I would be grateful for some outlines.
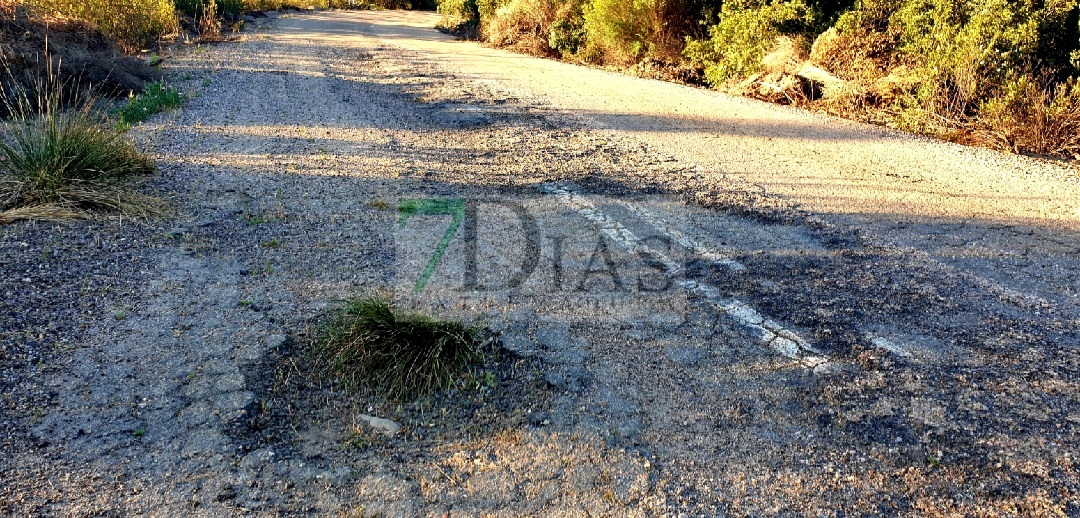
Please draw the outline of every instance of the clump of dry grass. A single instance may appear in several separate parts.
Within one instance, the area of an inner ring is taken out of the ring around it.
[[[558,6],[551,0],[511,0],[498,7],[495,13],[482,28],[482,35],[489,42],[497,46],[513,48],[518,51],[536,55],[551,56],[556,55],[549,45],[548,27],[554,22]]]
[[[424,396],[436,391],[449,389],[459,380],[469,366],[483,359],[483,345],[478,338],[478,330],[463,323],[435,318],[426,315],[402,312],[383,297],[349,301],[334,317],[314,345],[314,352],[327,370],[351,387],[374,386],[393,399]]]
[[[39,89],[43,94],[32,102],[24,91],[22,98],[11,99],[5,94],[4,101],[13,117],[2,125],[6,136],[0,143],[0,224],[25,219],[65,220],[88,218],[99,211],[139,217],[148,217],[160,213],[163,205],[160,200],[128,189],[125,184],[132,178],[154,172],[154,165],[103,116],[98,113],[89,98],[77,103],[74,108],[64,109],[60,100],[60,88],[54,84]]]
[[[979,133],[991,146],[1015,152],[1025,150],[1038,154],[1064,156],[1080,159],[1080,81],[1070,79],[1055,85],[1045,81],[1039,82],[1026,75],[1007,83],[1001,95],[985,103],[980,111]]]

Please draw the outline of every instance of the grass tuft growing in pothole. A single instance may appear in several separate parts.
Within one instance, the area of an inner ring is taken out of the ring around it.
[[[335,315],[315,344],[315,353],[325,368],[350,388],[371,387],[380,390],[390,399],[418,398],[440,391],[446,391],[463,381],[469,366],[484,359],[484,342],[479,339],[479,329],[457,321],[445,320],[421,314],[401,311],[385,298],[368,298],[348,301]]]
[[[129,216],[148,217],[161,213],[162,202],[155,198],[129,190],[122,184],[131,177],[154,172],[154,164],[96,111],[91,101],[84,101],[74,108],[63,109],[59,100],[45,98],[39,112],[28,109],[29,103],[22,103],[12,110],[13,118],[3,124],[9,138],[0,142],[0,224],[25,219],[39,219],[59,221],[88,218],[94,212],[114,212]]]

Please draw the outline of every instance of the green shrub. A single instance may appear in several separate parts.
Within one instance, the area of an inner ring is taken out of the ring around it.
[[[1005,75],[1031,61],[1038,46],[1039,23],[1032,13],[1020,5],[1006,0],[980,0],[969,3],[952,0],[907,0],[893,16],[891,21],[901,35],[899,52],[916,64],[922,78],[921,84],[914,92],[918,109],[942,120],[960,120],[973,114],[976,102],[990,94],[994,86],[1003,82]]]
[[[467,367],[483,358],[482,346],[477,339],[477,330],[459,322],[436,319],[425,315],[403,313],[385,299],[370,298],[350,301],[334,317],[314,345],[314,353],[325,368],[349,387],[371,386],[379,388],[390,398],[418,397],[440,390],[447,390],[460,380]]]
[[[583,10],[585,40],[589,52],[599,56],[605,62],[621,65],[626,65],[634,62],[649,54],[655,36],[659,29],[658,9],[662,0],[592,0]]]
[[[437,11],[443,16],[437,26],[468,39],[479,39],[482,34],[482,26],[492,18],[500,5],[500,0],[437,0],[438,4]]]
[[[731,80],[748,77],[759,70],[762,59],[782,34],[804,34],[812,31],[817,14],[801,0],[785,0],[768,3],[757,0],[734,0],[723,4],[717,25],[709,27],[709,39],[688,41],[683,55],[689,60],[704,69],[707,81],[718,88]]]
[[[895,112],[900,126],[908,129],[944,135],[972,124],[984,108],[993,108],[995,125],[1003,124],[1005,111],[1019,113],[1014,101],[989,103],[999,96],[1008,97],[1019,88],[1029,89],[1035,76],[1063,79],[1077,72],[1073,59],[1080,48],[1080,11],[1077,0],[1053,0],[1046,2],[1000,0],[865,0],[838,18],[828,43],[819,39],[815,47],[829,47],[827,51],[815,52],[815,61],[844,79],[866,82],[864,90],[878,92],[879,107]],[[1005,105],[1013,106],[1008,111],[1000,108]]]
[[[583,23],[583,19],[579,16],[575,17],[568,17],[564,19],[559,19],[552,24],[548,31],[548,36],[547,45],[553,52],[562,57],[567,58],[576,54],[586,41],[586,34]]]
[[[480,3],[484,0],[438,0],[437,12],[443,16],[438,25],[445,28],[454,29],[467,25],[471,26],[478,29],[480,22]]]
[[[176,14],[173,0],[20,0],[21,2],[49,12],[89,22],[93,24],[105,33],[115,38],[128,50],[141,49],[156,43],[161,37],[175,33],[178,28]]]

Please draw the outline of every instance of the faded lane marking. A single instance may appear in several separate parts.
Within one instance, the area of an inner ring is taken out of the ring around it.
[[[901,358],[908,359],[912,359],[912,353],[901,345],[884,337],[870,333],[865,333],[865,338],[871,342],[875,346]]]
[[[684,248],[709,261],[735,272],[745,271],[746,267],[738,261],[732,259],[721,253],[702,244],[677,228],[670,225],[660,217],[648,210],[628,201],[620,201],[620,204],[659,231],[667,235]]]
[[[691,251],[700,257],[735,272],[742,272],[747,269],[743,264],[705,245],[678,229],[669,224],[662,216],[631,202],[624,200],[618,200],[619,204],[654,228],[667,235],[684,248]],[[868,332],[863,335],[871,344],[894,355],[904,359],[913,360],[913,354],[901,344],[876,334]],[[756,320],[758,318],[747,315],[748,319]]]
[[[785,328],[776,321],[766,318],[748,304],[734,298],[722,296],[719,289],[706,283],[690,280],[682,276],[684,268],[661,251],[653,249],[641,241],[635,234],[620,223],[601,211],[587,198],[566,185],[543,184],[539,190],[554,196],[565,203],[586,219],[596,224],[604,234],[622,248],[633,253],[648,255],[664,266],[665,274],[681,287],[705,300],[716,309],[726,314],[747,330],[757,340],[783,356],[797,360],[804,366],[812,369],[828,362],[828,358],[797,334]],[[674,236],[667,236],[678,242]]]

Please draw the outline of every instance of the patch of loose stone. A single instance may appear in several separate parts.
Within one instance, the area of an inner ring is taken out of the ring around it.
[[[806,368],[814,369],[828,363],[829,359],[798,334],[787,329],[777,322],[763,316],[751,306],[735,298],[723,297],[717,288],[708,284],[682,277],[683,267],[662,252],[647,245],[626,227],[600,210],[585,196],[581,194],[571,184],[545,184],[540,187],[541,191],[554,196],[576,211],[580,215],[598,226],[600,230],[619,246],[629,251],[651,257],[664,267],[664,273],[682,288],[705,299],[711,306],[726,314],[749,332],[755,339],[783,356],[796,360]],[[669,235],[675,242],[680,242],[676,237]],[[666,230],[659,228],[662,233]]]

